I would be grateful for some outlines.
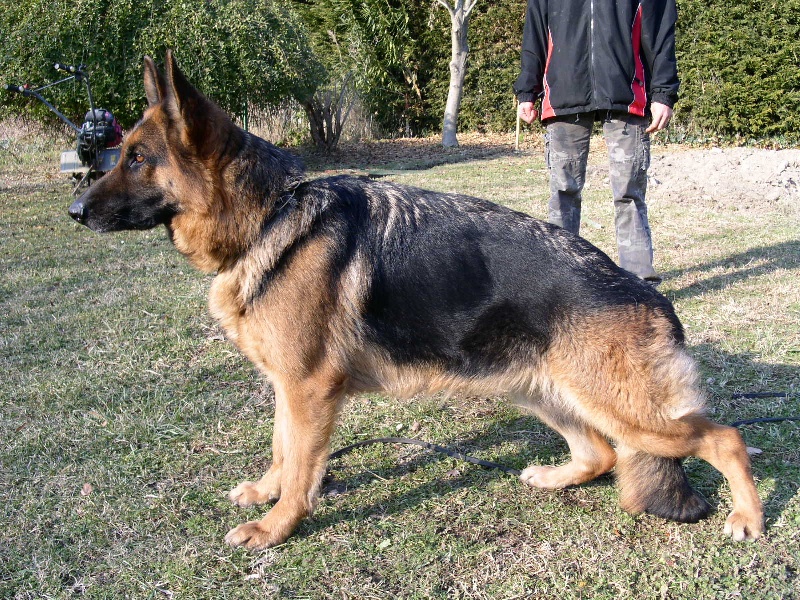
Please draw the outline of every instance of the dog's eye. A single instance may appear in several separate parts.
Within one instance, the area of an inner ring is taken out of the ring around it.
[[[146,159],[143,155],[139,153],[134,153],[131,158],[130,165],[133,166],[140,165],[144,163]]]

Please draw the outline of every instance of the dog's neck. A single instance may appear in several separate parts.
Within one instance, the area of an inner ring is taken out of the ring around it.
[[[291,208],[293,190],[301,183],[305,173],[300,159],[251,134],[240,131],[243,137],[234,154],[209,161],[204,169],[204,186],[195,193],[213,198],[213,202],[203,202],[204,213],[190,211],[175,216],[169,226],[173,243],[198,269],[207,272],[221,272],[230,268],[261,238],[263,230],[276,214]],[[225,165],[221,170],[214,167],[220,164]]]

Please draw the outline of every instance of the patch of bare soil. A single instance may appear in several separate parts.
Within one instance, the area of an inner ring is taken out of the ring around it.
[[[389,140],[371,140],[342,143],[335,151],[329,154],[309,150],[299,151],[311,171],[332,171],[373,169],[377,168],[392,169],[425,169],[443,164],[491,158],[512,154],[514,150],[514,136],[509,134],[459,134],[459,147],[453,148],[443,148],[440,137],[412,138],[404,138]]]
[[[754,208],[779,202],[800,201],[800,149],[777,150],[742,147],[691,148],[673,145],[653,147],[649,177],[649,198],[679,202],[704,201],[741,204],[741,209]],[[309,168],[316,171],[361,171],[365,169],[424,169],[442,164],[507,156],[515,154],[513,134],[460,134],[458,148],[444,149],[439,137],[353,142],[344,144],[333,154],[303,153]],[[590,183],[598,183],[608,178],[605,159],[598,156],[586,176]],[[542,151],[541,136],[527,135],[521,149],[524,155],[537,155]],[[605,153],[601,138],[592,143],[592,152]]]
[[[778,202],[800,200],[800,150],[776,150],[736,147],[724,148],[694,149],[671,148],[653,152],[649,174],[649,193],[651,197],[679,201],[690,201],[698,199],[729,203],[741,203],[743,208],[753,208]]]
[[[742,209],[757,209],[762,206],[800,201],[800,149],[773,150],[744,147],[692,148],[671,146],[653,146],[648,193],[651,199],[681,202],[739,203]],[[291,149],[301,154],[311,172],[371,172],[383,170],[425,169],[444,164],[516,155],[514,134],[459,134],[459,148],[442,148],[440,136],[351,142],[342,143],[332,154],[319,153],[309,149]],[[9,129],[10,121],[0,123],[0,151],[0,158],[8,158],[4,176],[10,177],[17,162],[24,167],[9,145],[24,130],[23,137],[34,138],[42,134],[19,127]],[[593,156],[587,175],[588,185],[596,185],[608,179],[602,138],[594,138],[592,145]],[[522,161],[526,156],[542,158],[542,135],[527,131],[521,146]],[[54,164],[49,177],[58,177],[58,165]]]

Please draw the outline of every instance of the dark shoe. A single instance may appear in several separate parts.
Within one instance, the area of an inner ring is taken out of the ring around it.
[[[661,284],[663,280],[660,276],[654,275],[656,276],[652,276],[644,278],[645,283],[646,282],[655,288],[656,288]]]

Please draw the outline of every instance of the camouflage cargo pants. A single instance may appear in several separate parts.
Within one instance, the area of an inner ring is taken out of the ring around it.
[[[604,111],[600,113],[587,113],[554,118],[546,120],[545,155],[550,177],[549,221],[578,235],[580,226],[581,194],[584,184],[592,126],[597,117],[602,121],[603,131],[609,154],[609,177],[615,210],[615,226],[620,266],[644,279],[661,281],[653,266],[653,249],[645,197],[650,156],[650,140],[646,130],[648,119],[628,114]]]

